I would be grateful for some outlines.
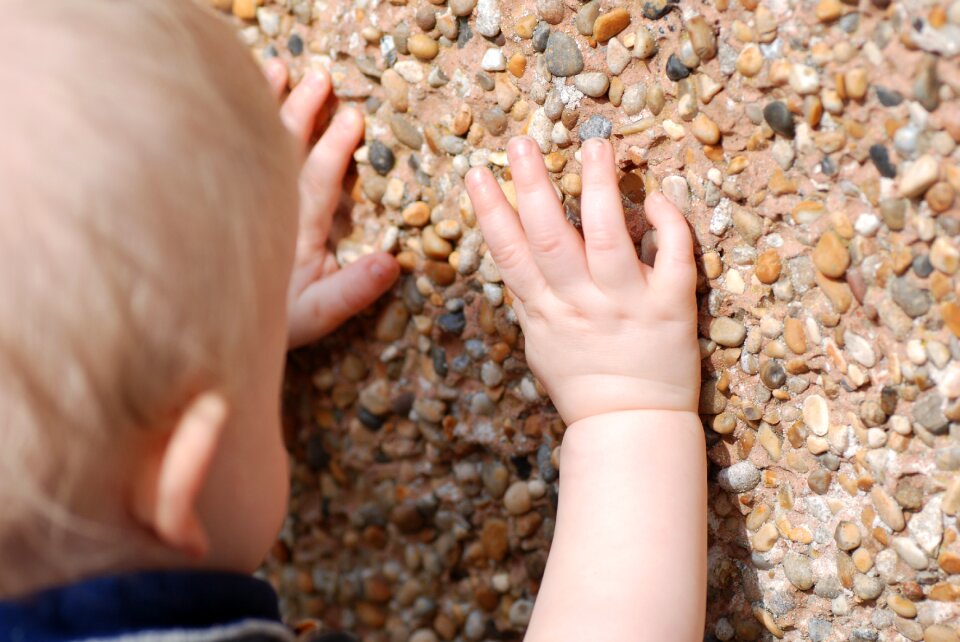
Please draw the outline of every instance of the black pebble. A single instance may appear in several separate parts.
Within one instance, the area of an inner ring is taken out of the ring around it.
[[[795,124],[793,116],[790,112],[785,103],[781,101],[774,101],[769,103],[764,107],[763,113],[764,118],[773,131],[786,138],[791,139],[795,137]]]
[[[672,81],[676,82],[688,77],[690,74],[691,70],[683,64],[675,54],[671,54],[668,59],[665,69],[667,77]]]
[[[444,314],[437,318],[437,324],[443,332],[455,335],[460,335],[464,331],[466,324],[465,315],[461,312],[453,312]]]
[[[658,20],[666,15],[675,8],[673,3],[669,1],[659,0],[652,0],[654,1],[644,2],[642,6],[642,12],[645,17],[650,20]]]
[[[447,362],[447,355],[445,349],[441,347],[435,346],[431,350],[431,355],[434,371],[441,377],[445,377],[448,373],[449,370]]]
[[[322,435],[311,435],[308,440],[306,446],[306,461],[311,470],[316,471],[320,471],[326,469],[329,463],[329,456],[324,447]]]
[[[926,278],[932,273],[933,267],[928,254],[924,254],[922,255],[918,255],[912,262],[912,269],[917,276],[921,278]]]
[[[510,457],[512,463],[516,469],[518,477],[522,480],[528,480],[532,471],[532,466],[526,457],[526,456],[521,455]]]
[[[894,178],[896,175],[896,166],[891,162],[888,151],[884,145],[880,144],[874,144],[869,149],[869,155],[881,176],[888,178]]]
[[[371,164],[378,173],[382,175],[388,174],[394,166],[395,162],[395,157],[392,151],[380,141],[375,140],[370,143],[368,147],[368,155]]]
[[[891,90],[878,85],[875,88],[878,100],[884,107],[894,107],[899,105],[903,102],[904,98],[902,94],[895,90]]]
[[[379,430],[383,424],[383,420],[370,412],[360,405],[357,411],[357,417],[364,426],[372,430]]]
[[[296,33],[292,33],[287,42],[288,49],[292,56],[297,57],[303,53],[304,45],[303,41],[300,35]]]
[[[550,34],[550,28],[548,23],[541,21],[535,27],[532,37],[532,43],[535,51],[542,53],[546,50],[547,44]]]
[[[264,60],[269,60],[278,56],[279,54],[276,48],[272,43],[263,50],[262,56]]]

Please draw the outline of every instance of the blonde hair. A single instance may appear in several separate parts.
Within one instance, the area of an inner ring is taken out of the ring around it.
[[[258,305],[283,305],[283,293],[260,273],[273,261],[287,260],[295,228],[297,164],[295,150],[257,68],[226,24],[187,0],[14,0],[5,2],[0,29],[0,135],[5,149],[0,157],[0,565],[0,596],[16,587],[16,559],[40,576],[42,566],[63,566],[73,540],[101,541],[117,535],[94,520],[97,489],[113,489],[125,447],[134,431],[163,425],[169,413],[201,387],[216,385],[230,391],[244,374],[243,361],[259,327]],[[103,561],[73,560],[77,565],[98,566]]]

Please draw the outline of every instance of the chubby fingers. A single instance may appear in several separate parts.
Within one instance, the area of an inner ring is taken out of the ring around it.
[[[618,183],[613,149],[608,141],[598,138],[586,140],[581,149],[583,186],[581,200],[581,217],[584,234],[588,267],[595,282],[603,289],[614,288],[641,277],[638,259],[624,219]]]
[[[684,217],[674,205],[660,191],[647,195],[645,202],[645,214],[657,231],[657,253],[654,265],[654,278],[666,285],[671,283],[675,287],[692,288],[696,281],[696,268],[693,253],[693,244],[689,227]]]
[[[289,347],[294,348],[310,343],[331,332],[348,319],[370,305],[394,284],[399,275],[399,265],[391,255],[384,253],[376,253],[365,256],[309,285],[291,304],[289,314]]]
[[[283,94],[287,87],[289,76],[286,65],[278,58],[274,57],[266,61],[263,66],[263,72],[267,80],[272,92],[278,101],[283,97]]]
[[[559,291],[584,284],[589,280],[582,240],[573,227],[567,222],[561,205],[546,170],[541,153],[533,139],[522,136],[513,138],[508,145],[508,153],[513,180],[516,190],[519,214],[532,256],[549,285]]]
[[[310,251],[325,244],[330,229],[332,218],[342,191],[343,181],[351,162],[353,153],[364,134],[364,117],[358,108],[348,107],[337,113],[331,123],[307,157],[301,175],[301,193],[302,197],[299,247]]]
[[[527,300],[546,286],[544,278],[534,260],[516,212],[507,200],[491,172],[485,168],[474,168],[466,175],[467,190],[475,209],[480,227],[493,258],[506,284],[520,300]]]
[[[331,81],[328,73],[323,71],[307,74],[291,92],[281,107],[280,115],[282,120],[292,135],[305,146],[313,133],[315,127],[318,114],[326,102],[331,92]]]

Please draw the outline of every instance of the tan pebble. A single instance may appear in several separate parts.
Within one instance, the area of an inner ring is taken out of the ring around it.
[[[415,34],[408,38],[407,42],[409,50],[416,58],[423,60],[431,60],[436,57],[439,51],[439,46],[436,40],[425,34]]]
[[[665,105],[665,95],[663,89],[659,84],[653,84],[648,89],[646,99],[646,105],[654,115],[659,115]]]
[[[758,552],[767,552],[773,548],[780,536],[780,534],[775,524],[771,522],[766,522],[758,530],[751,543],[753,549]]]
[[[890,594],[887,598],[887,605],[898,615],[905,618],[914,618],[917,614],[917,609],[913,602],[902,596],[897,594]]]
[[[812,254],[813,261],[817,269],[823,274],[829,277],[836,278],[842,277],[850,263],[850,257],[849,252],[839,236],[834,231],[826,231],[820,238]]]
[[[782,442],[780,437],[769,424],[763,423],[758,432],[758,440],[763,448],[767,451],[773,461],[778,461],[782,453]]]
[[[923,642],[960,642],[960,638],[954,628],[946,625],[937,624],[933,624],[924,629],[923,636]]]
[[[866,573],[873,567],[874,561],[872,555],[869,550],[861,547],[854,551],[851,556],[854,565],[859,572]]]
[[[931,155],[924,155],[911,164],[904,174],[900,182],[900,196],[910,198],[923,196],[928,189],[937,182],[939,174],[939,164],[936,158]]]
[[[781,272],[781,261],[778,252],[772,248],[761,253],[758,257],[755,270],[755,274],[760,282],[766,284],[771,284],[777,281]]]
[[[699,58],[703,61],[708,61],[715,57],[717,53],[716,35],[713,29],[705,19],[701,16],[697,15],[689,19],[686,23],[689,38],[694,50]]]
[[[580,175],[570,173],[572,174],[566,174],[562,177],[560,182],[562,191],[571,196],[580,196],[582,188],[582,183]]]
[[[437,235],[446,240],[455,241],[460,238],[462,232],[460,223],[458,221],[451,219],[446,219],[440,221],[434,225],[434,230],[436,231]]]
[[[778,59],[771,62],[768,71],[768,78],[773,85],[780,86],[787,84],[789,78],[790,64],[787,60],[782,59]]]
[[[711,428],[719,434],[732,434],[736,427],[736,419],[733,414],[726,412],[722,412],[719,414],[714,416],[711,422]]]
[[[629,10],[619,7],[599,16],[594,23],[593,30],[593,36],[596,41],[600,43],[604,43],[621,32],[630,24],[631,20]]]
[[[251,20],[256,18],[256,12],[258,7],[262,4],[262,0],[234,0],[232,8],[234,15],[245,20]]]
[[[233,0],[209,0],[212,7],[218,10],[226,11],[231,9],[233,5]]]
[[[514,31],[516,35],[523,39],[527,39],[531,38],[534,30],[538,21],[536,15],[525,15],[517,20],[514,25]]]
[[[816,284],[827,297],[830,302],[833,309],[837,314],[845,314],[850,308],[853,301],[853,296],[852,291],[849,285],[846,281],[838,279],[833,279],[824,275],[820,272],[816,272],[815,277]]]
[[[546,155],[544,159],[545,165],[548,171],[555,173],[562,171],[567,161],[566,156],[560,152],[553,152]]]
[[[463,136],[468,132],[472,123],[473,116],[470,106],[466,104],[462,104],[458,109],[453,121],[451,132],[457,136]]]
[[[452,245],[446,240],[440,237],[431,226],[423,229],[421,237],[422,248],[425,255],[430,258],[437,259],[445,259],[449,256],[453,249]]]
[[[691,124],[691,133],[702,143],[708,145],[716,145],[720,139],[720,133],[719,128],[716,123],[703,113],[699,113],[693,120]]]
[[[927,191],[924,199],[932,211],[939,214],[949,209],[953,204],[955,196],[955,191],[949,182],[943,181],[939,181],[931,186]]]
[[[946,274],[951,275],[955,274],[960,266],[960,252],[957,248],[951,241],[944,237],[937,237],[931,245],[930,257],[930,261],[934,268]]]
[[[705,274],[708,279],[717,279],[722,273],[722,262],[719,253],[715,251],[711,251],[703,254],[703,261]]]
[[[789,194],[795,194],[798,190],[798,186],[796,181],[786,176],[782,169],[776,168],[768,183],[768,188],[773,195],[778,196]]]
[[[430,210],[427,204],[421,201],[417,201],[407,206],[403,211],[401,215],[405,224],[414,227],[422,227],[428,223],[430,218]]]
[[[843,6],[840,0],[819,0],[815,9],[815,15],[820,22],[831,22],[841,17],[843,10]]]
[[[608,93],[608,98],[610,102],[614,107],[618,107],[621,105],[624,91],[624,84],[619,76],[611,77]]]
[[[522,77],[525,71],[527,61],[525,56],[521,53],[515,53],[509,60],[507,66],[508,71],[515,77],[519,78]]]
[[[743,155],[738,155],[731,160],[727,167],[727,175],[735,175],[744,171],[750,163],[747,157]]]
[[[764,504],[759,504],[746,516],[745,524],[748,530],[752,531],[756,531],[769,519],[772,514],[772,509],[769,504],[763,503]]]
[[[396,112],[406,112],[409,107],[409,85],[394,69],[389,69],[383,72],[381,79],[381,83],[387,98],[387,100]]]
[[[844,76],[844,84],[846,91],[848,97],[854,100],[862,100],[866,95],[869,86],[866,71],[862,68],[854,68],[846,72]]]
[[[757,620],[762,623],[769,633],[778,639],[782,639],[785,634],[781,627],[777,623],[770,611],[760,606],[754,606],[753,611],[754,615]]]
[[[841,521],[837,526],[835,530],[835,540],[839,548],[844,551],[850,551],[855,549],[860,546],[861,540],[861,536],[859,528],[855,523],[848,521]]]
[[[634,33],[634,38],[633,53],[634,57],[645,60],[653,56],[657,50],[656,40],[650,30],[645,27],[641,27]]]
[[[739,53],[736,63],[736,68],[743,76],[750,77],[756,76],[760,71],[763,65],[763,58],[762,54],[757,46],[753,44],[749,44]]]
[[[734,20],[731,26],[731,30],[735,39],[743,43],[748,43],[752,42],[756,39],[753,31],[750,26],[740,20]]]
[[[903,530],[905,526],[905,522],[902,510],[893,498],[880,486],[874,486],[870,492],[870,497],[880,519],[894,531],[899,531]]]

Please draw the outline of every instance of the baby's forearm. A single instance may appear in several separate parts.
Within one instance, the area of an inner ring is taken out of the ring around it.
[[[554,642],[592,640],[641,642],[668,640],[679,642],[702,640],[706,581],[706,467],[703,431],[696,413],[646,410],[612,413],[585,419],[568,426],[562,446],[559,506],[555,533],[547,566],[525,642]]]

